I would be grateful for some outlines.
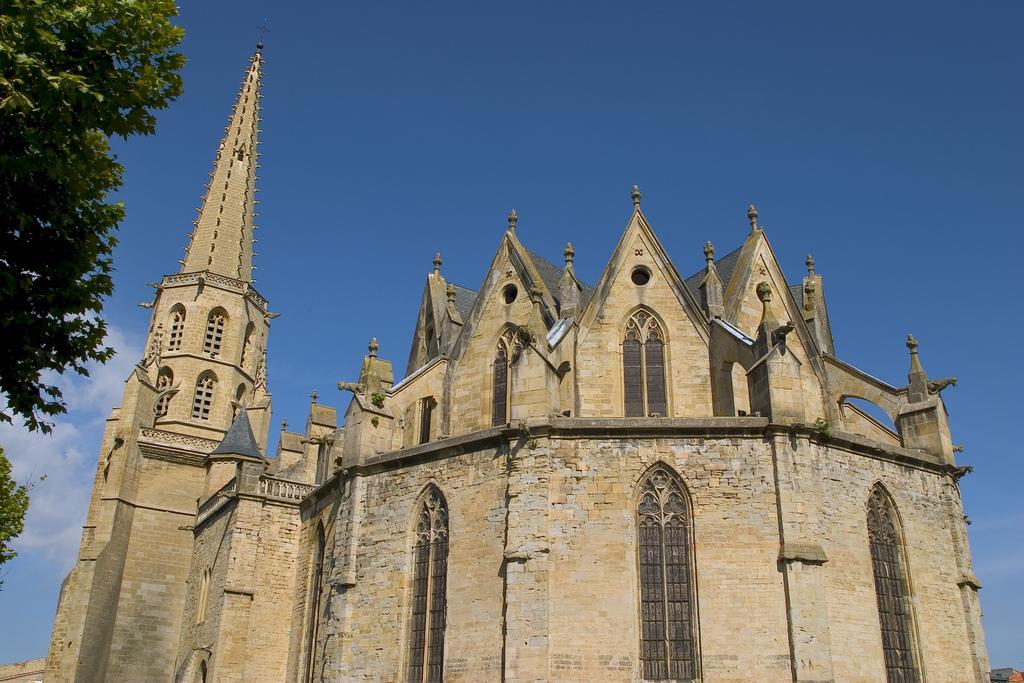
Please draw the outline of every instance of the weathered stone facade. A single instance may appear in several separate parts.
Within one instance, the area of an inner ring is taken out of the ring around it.
[[[903,680],[984,681],[988,666],[958,484],[960,478],[940,391],[951,382],[928,380],[911,337],[909,384],[896,388],[836,358],[821,279],[809,257],[803,282],[789,285],[751,206],[748,235],[740,248],[718,259],[708,242],[703,269],[683,279],[645,218],[637,188],[627,226],[596,287],[578,281],[569,244],[558,267],[522,246],[514,211],[478,292],[445,281],[440,255],[427,277],[405,378],[399,381],[373,339],[358,378],[338,386],[353,395],[342,420],[314,397],[304,432],[281,431],[275,458],[265,456],[270,404],[264,352],[271,314],[250,280],[260,53],[246,75],[182,271],[158,285],[147,355],[133,373],[105,435],[79,561],[63,587],[47,665],[46,680],[303,681],[624,681],[655,680],[878,681],[902,671]],[[847,401],[854,397],[872,402],[893,420],[890,426]]]

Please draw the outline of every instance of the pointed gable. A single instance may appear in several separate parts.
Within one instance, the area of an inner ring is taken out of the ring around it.
[[[656,413],[663,416],[703,416],[711,414],[707,320],[639,207],[639,192],[635,189],[633,213],[588,303],[580,316],[576,363],[578,394],[578,415],[582,417],[623,417],[631,410],[636,414]],[[665,400],[651,401],[642,410],[633,405],[627,410],[625,375],[631,372],[648,377],[655,371],[664,383],[646,381],[648,400],[653,390],[668,391]],[[646,344],[649,338],[658,340],[660,347],[641,350],[634,344]],[[628,325],[637,325],[636,334],[629,338],[631,346],[625,347]],[[657,336],[650,335],[652,320],[657,322]],[[641,371],[636,363],[646,363],[648,370]]]
[[[795,298],[797,290],[789,284],[763,229],[756,224],[757,212],[752,206],[747,216],[752,215],[750,232],[740,249],[725,295],[725,319],[745,334],[755,337],[764,312],[764,307],[756,289],[763,282],[770,288],[771,312],[780,324],[794,322],[795,334],[790,335],[790,346],[800,364],[800,374],[805,400],[806,419],[811,420],[824,416],[823,387],[825,372],[817,346],[802,314],[802,302]]]

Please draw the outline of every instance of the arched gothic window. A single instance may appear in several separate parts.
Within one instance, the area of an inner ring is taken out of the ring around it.
[[[418,683],[443,681],[444,637],[446,621],[446,585],[448,546],[448,507],[442,494],[435,488],[431,487],[422,498],[416,510],[417,518],[413,551],[413,568],[408,679]]]
[[[667,416],[666,379],[664,349],[664,334],[658,321],[648,310],[642,309],[632,315],[627,323],[622,349],[623,363],[623,378],[625,413],[626,417]]]
[[[642,480],[637,508],[638,547],[641,617],[640,649],[643,680],[669,680],[682,681],[695,679],[697,675],[695,636],[696,629],[691,552],[691,523],[686,493],[678,476],[666,466],[659,465]]]
[[[180,350],[184,333],[184,328],[186,316],[185,307],[179,304],[171,308],[168,343],[168,351]]]
[[[886,673],[889,683],[916,683],[919,679],[914,658],[912,616],[909,603],[910,597],[902,544],[897,524],[895,509],[890,498],[881,486],[876,486],[869,497],[867,509],[867,526],[881,632]]]
[[[216,378],[211,372],[204,372],[198,379],[196,384],[192,410],[192,417],[195,419],[208,420],[209,418],[216,386]]]
[[[245,368],[252,354],[251,349],[253,341],[253,337],[255,328],[254,324],[250,322],[246,327],[242,348],[241,358],[240,359],[240,365]]]
[[[219,308],[212,310],[209,316],[206,334],[204,342],[204,352],[214,357],[219,355],[222,343],[227,316],[223,309]]]
[[[492,400],[492,426],[504,425],[510,420],[509,407],[511,396],[511,367],[518,361],[523,349],[523,342],[520,332],[510,327],[499,337],[493,365]]]
[[[324,528],[321,522],[317,530],[317,545],[314,559],[313,574],[311,582],[309,617],[309,626],[306,653],[306,679],[310,682],[314,680],[315,650],[318,637],[321,603],[323,572],[325,557],[326,538]]]
[[[156,386],[159,396],[157,400],[155,413],[157,418],[166,416],[172,396],[172,393],[168,391],[171,387],[173,383],[173,373],[171,369],[167,367],[162,367],[159,372]]]

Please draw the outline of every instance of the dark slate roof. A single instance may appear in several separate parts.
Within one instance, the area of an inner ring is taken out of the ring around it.
[[[452,283],[455,293],[455,300],[454,302],[456,310],[462,318],[463,324],[467,321],[479,292]]]
[[[798,307],[803,307],[803,287],[800,283],[796,285],[791,285],[790,290],[793,296]]]
[[[714,262],[724,288],[727,288],[733,272],[737,263],[742,247],[739,247]],[[705,268],[701,268],[699,271],[684,280],[687,287],[696,300],[700,301],[699,285],[705,274]]]
[[[558,299],[559,285],[564,269],[557,266],[532,250],[525,249],[549,291],[556,300]],[[593,287],[577,279],[582,287],[579,310],[583,311],[595,291]]]
[[[212,451],[210,455],[225,454],[239,455],[262,458],[255,440],[246,409],[242,408],[227,432],[221,443]]]

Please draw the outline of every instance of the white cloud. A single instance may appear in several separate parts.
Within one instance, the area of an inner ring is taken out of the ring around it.
[[[105,342],[117,350],[117,355],[105,365],[89,364],[89,378],[73,374],[53,375],[44,381],[56,383],[61,389],[69,408],[68,413],[55,421],[53,432],[48,435],[29,431],[20,425],[0,424],[0,442],[12,464],[14,477],[20,482],[35,481],[24,531],[14,544],[15,550],[38,551],[62,571],[71,568],[78,549],[82,525],[91,492],[105,420],[111,409],[120,402],[126,377],[141,354],[141,340],[132,339],[118,328],[111,326]],[[45,473],[45,481],[37,481]]]

